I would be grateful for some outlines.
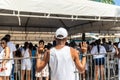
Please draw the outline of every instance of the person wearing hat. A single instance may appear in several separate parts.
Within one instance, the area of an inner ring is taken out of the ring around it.
[[[84,72],[85,70],[86,61],[86,57],[85,55],[87,52],[87,46],[86,42],[81,43],[81,47],[83,55],[83,57],[81,61],[79,59],[79,54],[77,50],[72,48],[73,47],[66,46],[65,44],[67,40],[68,33],[66,29],[61,27],[57,29],[55,33],[56,46],[52,48],[51,49],[46,51],[43,59],[41,59],[38,57],[36,65],[36,69],[37,71],[41,71],[46,65],[49,61],[50,73],[50,79],[53,80],[75,80],[75,67],[77,67],[77,68],[80,72]]]

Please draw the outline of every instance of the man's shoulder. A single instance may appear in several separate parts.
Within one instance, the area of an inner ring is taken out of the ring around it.
[[[117,44],[120,45],[120,42]]]
[[[14,43],[10,41],[6,44],[10,45],[14,45]]]
[[[70,47],[70,50],[72,54],[78,53],[79,51],[77,49]]]
[[[16,48],[14,43],[10,41],[10,42],[7,43],[7,45],[12,51],[16,51]]]
[[[52,48],[49,49],[52,50],[56,47],[52,47]]]

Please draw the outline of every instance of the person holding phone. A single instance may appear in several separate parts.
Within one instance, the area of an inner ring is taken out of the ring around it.
[[[39,56],[37,60],[36,68],[38,72],[42,70],[47,64],[49,61],[50,71],[50,79],[53,80],[75,80],[75,76],[74,71],[75,71],[75,67],[77,67],[77,68],[80,72],[84,72],[85,70],[86,61],[86,57],[85,55],[87,52],[87,46],[86,42],[81,43],[81,48],[83,55],[84,53],[82,60],[79,60],[79,54],[77,50],[72,48],[73,47],[66,46],[65,44],[67,40],[68,33],[66,29],[61,27],[62,28],[58,28],[55,33],[56,46],[50,49],[51,50],[46,50],[46,51],[42,60],[41,60]]]

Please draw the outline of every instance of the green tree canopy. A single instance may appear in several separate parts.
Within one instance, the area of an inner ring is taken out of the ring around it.
[[[112,0],[91,0],[94,1],[101,2],[109,4],[114,4],[116,3]]]

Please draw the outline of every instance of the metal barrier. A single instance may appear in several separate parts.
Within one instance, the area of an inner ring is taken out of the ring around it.
[[[116,58],[114,57],[114,53],[108,53],[106,54],[102,54],[105,55],[104,59],[101,59],[101,61],[98,61],[98,64],[93,57],[95,55],[88,54],[87,55],[87,62],[85,74],[84,72],[82,76],[80,73],[80,80],[118,80],[118,58]],[[102,75],[103,77],[105,79],[102,79]],[[99,77],[96,78],[97,75]],[[98,68],[98,71],[97,70],[96,68]],[[100,55],[98,54],[97,54],[96,55]],[[103,76],[102,74],[103,71]],[[98,73],[98,75],[96,74]],[[85,79],[84,77],[85,75]],[[102,61],[103,60],[105,61]],[[105,65],[102,65],[103,64]]]
[[[97,75],[98,77],[98,79],[97,80],[103,80],[100,78],[102,78],[101,76],[105,77],[104,78],[104,80],[118,80],[118,58],[114,58],[114,54],[110,53],[107,53],[104,60],[104,65],[102,66],[96,66],[96,64],[95,60],[93,60],[93,55],[89,54],[87,54],[87,60],[86,69],[84,73],[79,73],[77,69],[75,69],[75,78],[76,76],[75,80],[96,80],[95,78]],[[26,59],[31,59],[32,64],[30,65],[32,65],[30,77],[31,77],[31,80],[37,80],[35,76],[36,71],[35,70],[36,61],[36,57],[31,57],[29,58],[14,58],[15,62],[15,66],[14,64],[15,68],[14,72],[15,76],[15,80],[22,80],[22,73],[21,64],[21,60]],[[25,76],[26,80],[28,80],[28,76],[27,75]],[[97,69],[95,68],[98,68],[98,71],[96,71]],[[98,75],[95,73],[98,72]],[[97,63],[98,65],[99,63],[99,62]],[[104,75],[101,74],[103,73]],[[102,65],[102,62],[101,63]]]

